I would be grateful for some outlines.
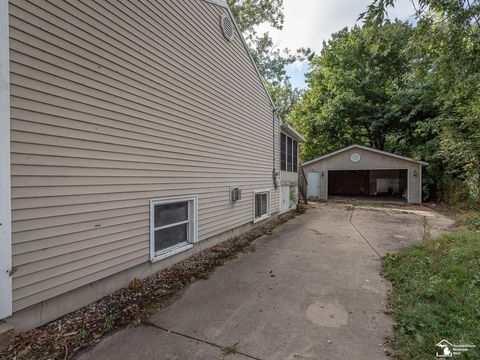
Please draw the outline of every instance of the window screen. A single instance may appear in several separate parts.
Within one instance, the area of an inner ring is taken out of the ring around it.
[[[297,172],[298,164],[298,145],[297,141],[293,140],[293,172]]]
[[[158,204],[154,205],[154,253],[164,250],[181,243],[189,242],[189,227],[191,226],[189,212],[189,201],[183,201],[183,202],[163,204]]]
[[[282,133],[281,134],[281,170],[289,172],[297,172],[298,166],[298,142],[292,138]]]
[[[269,192],[263,192],[259,193],[255,193],[255,218],[259,218],[261,217],[268,216],[269,214],[269,208],[268,210],[269,204],[268,205],[269,199]]]
[[[292,138],[288,137],[287,138],[287,171],[292,171]]]

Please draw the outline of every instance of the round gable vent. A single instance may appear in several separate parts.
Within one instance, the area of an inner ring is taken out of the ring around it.
[[[234,26],[228,15],[223,14],[220,18],[220,24],[224,37],[229,41],[233,40],[234,34]]]
[[[351,156],[351,161],[355,163],[359,162],[361,158],[361,156],[357,153],[353,153]]]

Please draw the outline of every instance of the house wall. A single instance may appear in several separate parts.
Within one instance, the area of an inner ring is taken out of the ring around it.
[[[188,250],[174,255],[161,261],[150,263],[144,262],[138,265],[116,273],[112,275],[68,292],[60,294],[56,297],[18,311],[11,317],[6,320],[17,331],[25,331],[37,327],[54,320],[63,315],[76,310],[92,302],[92,299],[99,299],[107,295],[120,288],[128,286],[129,282],[135,278],[143,278],[162,270],[190,257],[195,253],[213,246],[221,242],[242,234],[256,227],[264,224],[268,219],[262,222],[256,223],[248,223],[209,238],[197,244],[192,248]]]
[[[319,184],[320,200],[328,200],[328,170],[374,170],[397,169],[408,169],[408,203],[421,203],[421,164],[389,156],[358,148],[354,148],[326,158],[303,166],[305,173],[312,171],[318,171],[322,175],[319,176]],[[351,161],[351,154],[358,153],[362,159],[356,163]],[[412,171],[416,170],[417,175],[415,177]]]
[[[231,42],[225,41],[219,26],[219,18],[227,9],[206,1],[84,1],[32,2],[10,0],[12,210],[13,224],[13,311],[20,310],[149,261],[149,199],[185,195],[198,195],[198,236],[201,241],[251,222],[253,215],[253,191],[259,189],[272,188],[271,208],[273,213],[278,212],[278,190],[274,189],[272,174],[273,160],[272,145],[274,132],[279,143],[278,120],[274,128],[269,99],[238,33]],[[229,186],[240,186],[243,199],[231,205],[229,198]],[[280,157],[277,145],[276,160]]]
[[[289,185],[296,186],[298,183],[298,172],[293,172],[281,171],[280,177],[281,175],[281,181],[282,185]]]

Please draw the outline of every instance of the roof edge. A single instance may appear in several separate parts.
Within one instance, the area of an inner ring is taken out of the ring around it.
[[[202,0],[204,1],[212,3],[216,5],[217,5],[228,8],[228,4],[227,4],[226,0]]]
[[[429,162],[419,161],[421,160],[416,160],[406,157],[392,153],[379,150],[356,144],[354,144],[349,146],[327,154],[312,160],[306,162],[301,165],[304,166],[324,159],[338,154],[351,149],[355,148],[359,148],[364,150],[373,152],[392,157],[407,161],[418,163],[427,166]]]
[[[282,122],[281,127],[282,130],[295,139],[300,142],[305,142],[305,138],[296,130],[291,126],[289,124],[285,123]]]

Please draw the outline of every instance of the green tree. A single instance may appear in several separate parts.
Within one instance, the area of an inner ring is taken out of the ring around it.
[[[277,29],[282,29],[284,21],[283,6],[283,0],[227,0],[227,3],[232,12],[241,31],[248,36],[255,33],[255,29],[259,24],[266,23]]]
[[[290,119],[307,137],[307,142],[303,149],[304,160],[357,142],[380,149],[385,148],[389,134],[407,126],[402,122],[400,98],[408,86],[409,60],[405,50],[413,29],[408,24],[397,21],[384,24],[381,29],[382,42],[372,42],[369,30],[355,25],[351,30],[346,28],[334,34],[324,46],[320,54],[310,61],[310,71],[307,76],[308,89],[300,102],[295,106]]]
[[[251,54],[263,78],[281,117],[286,117],[294,101],[298,100],[300,94],[299,90],[294,88],[291,83],[286,71],[287,66],[297,61],[302,61],[310,54],[310,50],[302,48],[293,51],[287,48],[281,49],[274,42],[269,33],[258,34],[256,29],[258,25],[266,23],[276,29],[281,30],[284,22],[283,5],[283,0],[226,0],[243,34],[250,49]]]
[[[302,155],[305,160],[353,143],[358,143],[428,161],[424,179],[424,192],[427,196],[452,203],[480,206],[480,2],[473,0],[418,0],[419,5],[415,10],[415,26],[397,21],[391,22],[387,17],[387,10],[394,5],[394,0],[375,0],[362,16],[365,25],[342,30],[332,35],[320,54],[311,61],[311,70],[308,76],[308,89],[291,114],[291,119],[308,139]]]
[[[435,191],[438,197],[451,202],[461,203],[470,202],[480,208],[480,43],[480,2],[473,0],[418,0],[419,5],[415,10],[417,25],[407,48],[414,55],[412,63],[412,92],[417,94],[417,100],[411,103],[411,114],[424,107],[434,109],[426,114],[416,113],[416,128],[411,137],[405,139],[405,144],[418,153],[423,153],[423,157],[432,164],[426,169],[433,183],[437,184]],[[388,9],[394,6],[395,0],[375,0],[366,13],[361,15],[372,32],[372,39],[378,39],[379,34],[378,30],[385,21]]]

